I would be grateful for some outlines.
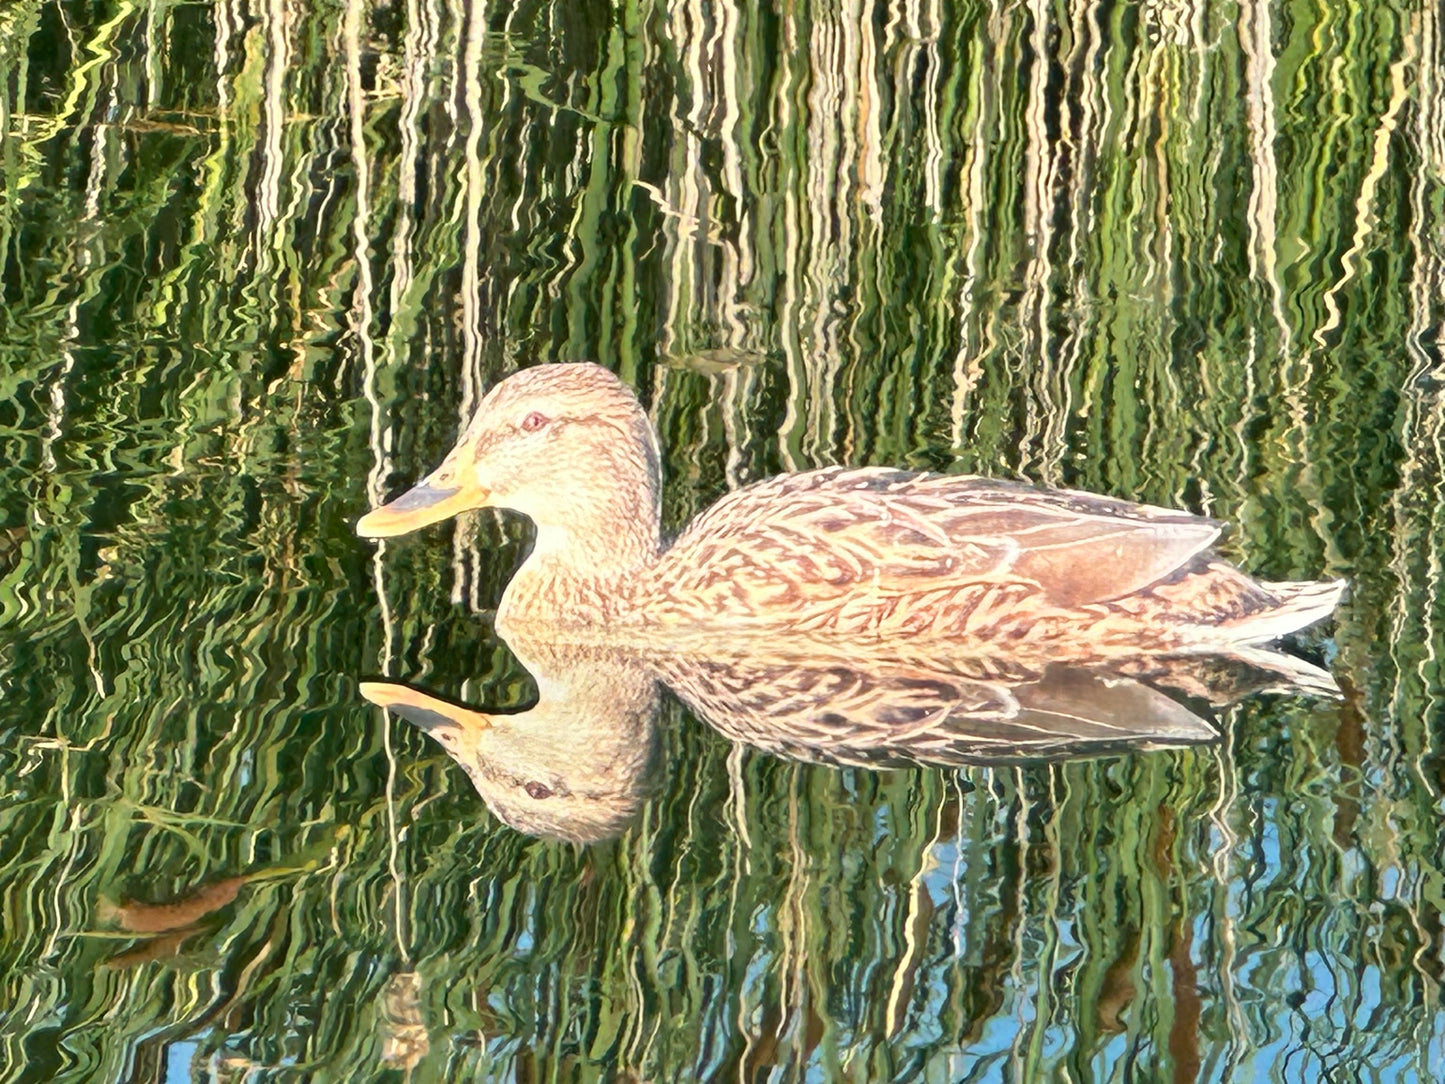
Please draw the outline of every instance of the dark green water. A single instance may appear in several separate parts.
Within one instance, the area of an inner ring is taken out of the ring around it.
[[[619,4],[253,0],[7,0],[0,16],[0,1080],[1434,1080],[1445,1074],[1442,689],[1445,423],[1445,54],[1436,4]],[[662,434],[670,525],[755,477],[822,464],[884,464],[1031,479],[1187,508],[1231,521],[1225,555],[1266,578],[1349,577],[1349,601],[1297,646],[1333,669],[1343,699],[1256,696],[1221,714],[1221,743],[1051,765],[872,771],[799,764],[733,745],[670,701],[663,708],[661,780],[626,834],[587,848],[527,838],[491,818],[464,773],[423,735],[360,699],[358,678],[391,674],[479,704],[525,705],[531,680],[485,628],[526,532],[488,515],[376,549],[351,532],[359,514],[436,463],[485,388],[523,364],[599,359],[639,390]]]

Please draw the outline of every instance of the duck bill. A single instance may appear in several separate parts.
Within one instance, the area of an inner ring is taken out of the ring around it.
[[[359,683],[359,693],[369,701],[394,713],[440,742],[449,749],[467,734],[475,734],[492,726],[492,719],[484,714],[460,707],[407,686],[395,683],[363,681]]]
[[[427,479],[394,500],[369,512],[358,521],[355,528],[358,535],[365,538],[387,538],[405,534],[452,517],[464,511],[484,506],[489,496],[486,490],[478,486],[439,487]]]

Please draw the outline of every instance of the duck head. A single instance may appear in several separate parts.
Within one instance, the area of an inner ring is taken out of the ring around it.
[[[655,557],[658,547],[660,465],[656,440],[650,423],[632,391],[608,370],[592,363],[547,364],[519,372],[497,384],[482,400],[467,429],[439,467],[409,491],[362,517],[355,528],[361,537],[384,538],[405,534],[472,509],[495,507],[511,509],[532,518],[538,530],[534,553],[570,550],[584,535],[594,535],[603,556],[628,551],[630,556]]]

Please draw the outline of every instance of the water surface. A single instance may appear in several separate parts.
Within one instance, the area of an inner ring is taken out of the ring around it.
[[[1445,1075],[1441,948],[1442,464],[1445,460],[1445,97],[1439,8],[1428,4],[875,4],[713,5],[251,0],[10,0],[0,14],[0,1080],[374,1079],[1431,1080]],[[587,848],[530,838],[496,821],[444,750],[358,695],[358,678],[392,676],[490,707],[526,708],[536,688],[484,621],[528,539],[524,522],[488,514],[377,550],[350,530],[361,512],[435,465],[488,385],[522,364],[599,359],[639,390],[662,435],[670,526],[750,479],[834,462],[991,473],[1187,508],[1230,521],[1225,555],[1265,578],[1349,577],[1352,595],[1338,617],[1294,646],[1334,671],[1343,698],[1253,696],[1219,715],[1221,742],[1058,763],[874,770],[803,764],[736,745],[666,699],[657,735],[665,773],[625,833]]]

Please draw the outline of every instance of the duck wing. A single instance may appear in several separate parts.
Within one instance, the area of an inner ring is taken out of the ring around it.
[[[655,589],[670,602],[684,599],[697,616],[745,619],[845,602],[866,593],[870,599],[934,597],[976,586],[1012,585],[1056,608],[1067,609],[1128,596],[1174,574],[1218,539],[1221,524],[1189,514],[1080,492],[1043,489],[1013,482],[882,469],[826,469],[780,476],[731,493],[694,520],[663,556]]]
[[[768,655],[728,656],[725,652],[711,655],[659,654],[655,663],[660,677],[700,718],[728,737],[785,757],[813,762],[880,767],[914,763],[946,765],[1008,763],[1024,759],[1086,756],[1119,750],[1182,745],[1217,739],[1218,732],[1207,719],[1143,682],[1110,671],[1051,664],[1038,666],[988,659],[888,661],[861,654],[847,660]]]

